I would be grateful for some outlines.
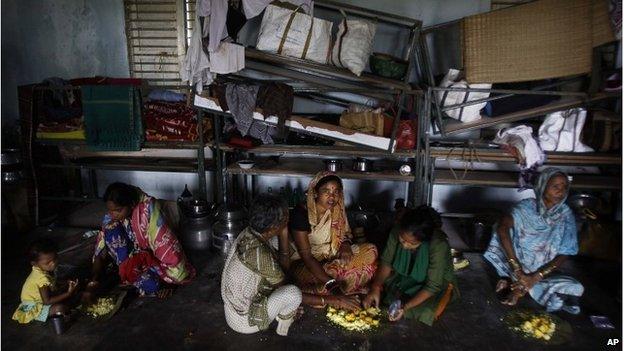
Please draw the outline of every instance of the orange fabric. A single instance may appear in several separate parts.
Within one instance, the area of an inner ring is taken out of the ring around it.
[[[321,262],[326,273],[342,283],[345,294],[351,294],[366,293],[368,284],[374,275],[377,268],[377,258],[378,254],[377,249],[374,244],[356,244],[352,245],[353,257],[346,265],[339,259]],[[303,292],[321,295],[327,295],[328,291],[325,289],[324,282],[319,281],[307,268],[302,260],[298,260],[293,263],[291,270],[291,274]]]

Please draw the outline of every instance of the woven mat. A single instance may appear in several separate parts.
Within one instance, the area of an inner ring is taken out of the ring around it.
[[[525,81],[567,76],[586,73],[591,70],[592,48],[592,14],[593,0],[541,0],[535,2],[465,18],[462,22],[463,40],[463,55],[466,77],[469,82],[490,83]]]

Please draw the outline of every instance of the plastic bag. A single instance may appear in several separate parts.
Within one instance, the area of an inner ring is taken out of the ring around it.
[[[396,136],[397,149],[412,150],[416,145],[416,139],[417,131],[412,120],[401,120],[399,123]]]

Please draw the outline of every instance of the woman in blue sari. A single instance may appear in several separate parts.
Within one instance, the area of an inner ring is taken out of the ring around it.
[[[584,288],[580,283],[571,277],[555,274],[556,269],[560,267],[567,257],[578,253],[578,245],[575,219],[572,211],[565,203],[568,194],[569,184],[567,175],[561,170],[554,168],[547,168],[542,172],[534,189],[536,198],[522,200],[512,210],[510,214],[503,217],[497,226],[489,246],[484,255],[485,259],[492,264],[501,278],[498,282],[496,288],[497,293],[503,294],[502,304],[513,305],[528,292],[531,297],[550,312],[560,310],[576,314],[580,312],[578,298],[583,294]]]

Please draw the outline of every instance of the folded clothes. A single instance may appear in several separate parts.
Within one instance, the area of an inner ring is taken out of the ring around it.
[[[151,101],[144,104],[143,114],[146,124],[146,140],[151,141],[196,141],[199,135],[195,110],[184,103],[175,102]],[[209,119],[203,119],[204,135],[206,135],[211,128]]]
[[[169,102],[184,102],[186,99],[186,94],[178,93],[174,91],[157,89],[150,92],[148,96],[148,100],[157,100]]]

